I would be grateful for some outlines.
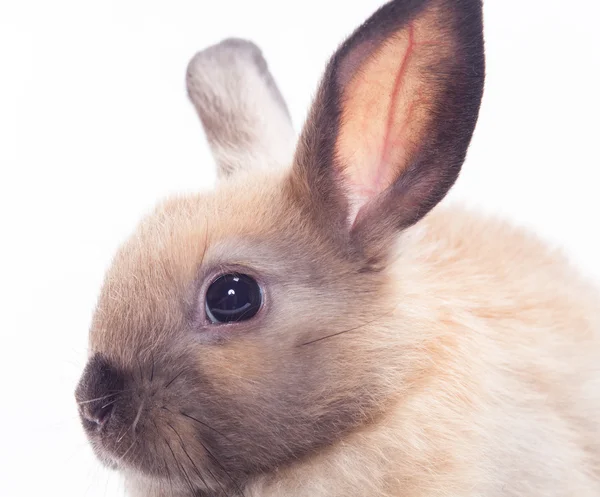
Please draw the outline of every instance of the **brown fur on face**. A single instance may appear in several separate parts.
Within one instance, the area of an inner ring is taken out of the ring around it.
[[[171,198],[145,219],[116,256],[103,288],[90,332],[90,360],[77,391],[84,425],[100,458],[123,471],[132,497],[244,496],[249,497],[531,497],[598,496],[600,492],[600,307],[598,295],[561,257],[532,236],[496,220],[480,218],[462,210],[433,209],[458,176],[477,118],[484,78],[481,3],[477,0],[396,0],[383,6],[340,47],[328,66],[289,169],[283,169],[282,149],[271,149],[271,132],[290,133],[278,94],[255,48],[227,41],[194,58],[188,73],[189,88],[223,176],[217,190],[211,194]],[[263,307],[250,320],[212,325],[205,309],[205,292],[216,277],[231,273],[246,273],[261,285]],[[256,127],[257,109],[265,107],[274,120]],[[252,82],[256,102],[240,89],[240,81]],[[236,110],[221,122],[213,104],[216,97],[220,109]],[[205,77],[212,63],[218,78]],[[232,85],[219,85],[231,73]],[[248,146],[248,162],[239,154]]]

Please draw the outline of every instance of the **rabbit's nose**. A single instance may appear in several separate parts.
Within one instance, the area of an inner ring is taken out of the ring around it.
[[[76,397],[79,407],[79,411],[85,430],[96,430],[100,429],[110,420],[123,389],[124,383],[124,376],[102,356],[97,354],[90,359],[77,388]]]
[[[80,414],[83,419],[95,427],[100,428],[107,422],[111,415],[116,401],[107,399],[104,404],[100,401],[83,405],[80,410]]]

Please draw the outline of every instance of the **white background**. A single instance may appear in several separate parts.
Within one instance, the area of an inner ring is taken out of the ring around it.
[[[116,247],[132,229],[140,216],[165,194],[210,187],[214,179],[212,160],[199,124],[184,91],[184,71],[194,52],[227,36],[249,37],[261,46],[291,110],[296,128],[300,127],[325,62],[338,43],[380,4],[379,0],[228,1],[182,0],[0,0],[0,335],[0,495],[4,497],[37,496],[122,496],[117,475],[102,470],[90,453],[77,420],[73,391],[85,361],[87,330],[104,271]],[[488,0],[485,8],[488,63],[487,88],[478,129],[463,173],[450,197],[498,213],[535,229],[550,241],[562,244],[584,271],[600,281],[600,154],[598,147],[600,107],[600,3],[596,0]]]

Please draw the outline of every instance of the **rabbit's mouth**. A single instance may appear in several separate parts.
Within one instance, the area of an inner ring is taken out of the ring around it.
[[[179,401],[188,398],[190,392],[184,392],[190,379],[189,371],[181,370],[174,374],[164,374],[155,363],[147,368],[140,367],[133,371],[125,371],[113,366],[105,357],[98,354],[91,358],[79,383],[76,394],[81,422],[95,454],[104,465],[115,470],[138,473],[174,488],[182,486],[199,494],[226,485],[221,480],[228,472],[222,464],[217,462],[210,447],[212,442],[210,435],[204,440],[199,440],[199,431],[194,425],[210,425],[201,420],[199,413],[189,414]]]
[[[364,424],[366,414],[375,415],[373,402],[381,393],[372,381],[361,389],[351,384],[346,391],[339,391],[333,402],[327,397],[320,397],[321,390],[315,386],[323,382],[326,363],[319,368],[307,368],[304,361],[275,363],[270,375],[252,376],[250,371],[233,385],[231,379],[224,380],[213,370],[219,366],[233,368],[231,361],[223,361],[224,353],[231,353],[231,349],[218,348],[222,356],[212,357],[203,349],[199,351],[189,347],[178,348],[174,340],[166,349],[171,351],[158,359],[142,354],[131,362],[135,367],[122,367],[123,362],[98,353],[91,357],[76,392],[82,424],[98,458],[107,466],[157,485],[193,495],[236,495],[255,478],[308,457],[325,446],[333,445],[356,427]],[[308,395],[316,396],[315,402],[305,403]],[[244,356],[251,356],[252,351],[243,347]]]

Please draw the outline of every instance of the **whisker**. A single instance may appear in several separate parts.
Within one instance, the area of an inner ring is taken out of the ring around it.
[[[102,406],[101,409],[104,409],[109,406],[117,402],[118,399],[116,399]]]
[[[124,435],[127,431],[127,430],[124,426],[119,433],[117,440],[117,444],[118,444],[116,449],[117,451],[120,446],[120,443]]]
[[[151,369],[150,383],[154,382],[153,381],[155,369],[155,364],[154,357],[151,351],[152,366]]]
[[[212,471],[207,467],[208,468],[206,468],[208,472],[212,477],[213,479],[218,485],[221,489],[225,495],[227,497],[229,497],[228,494],[220,482],[220,480],[216,478],[216,477]]]
[[[242,496],[242,497],[246,497],[245,496],[241,488],[237,482],[233,479],[229,473],[221,463],[212,453],[208,448],[202,441],[198,440],[198,441],[202,446],[207,453],[215,462],[232,482]]]
[[[120,443],[127,433],[129,431],[133,428],[134,428],[134,422],[135,424],[138,420],[138,419],[136,415],[136,420],[122,433],[117,441],[118,444],[117,449],[120,447]],[[138,412],[138,416],[141,411],[141,406],[139,411]],[[134,439],[135,437],[135,430],[134,432]]]
[[[233,484],[237,489],[242,496],[244,497],[244,493],[239,485],[233,478],[220,462],[202,441],[198,440],[200,444],[204,449],[207,453],[215,462],[226,475]],[[208,425],[180,411],[180,414],[199,423],[200,424],[214,431],[229,440],[229,438],[224,435]],[[220,482],[212,472],[207,468],[208,471],[213,478],[222,489],[225,492]],[[167,406],[162,406],[161,408],[173,414],[175,414],[166,407]]]
[[[180,410],[180,414],[185,417],[188,418],[213,431],[226,439],[232,441],[227,436],[215,429],[209,425],[199,420],[194,417],[187,414],[181,411]],[[167,410],[169,409],[165,408],[163,409]],[[173,414],[170,410],[169,412]]]
[[[164,386],[165,389],[169,388],[169,385],[170,387],[172,383],[182,375],[184,371],[180,371],[177,375]]]
[[[170,485],[171,495],[173,495],[173,486],[170,469],[166,459],[163,455],[162,459],[164,463],[167,475],[168,480]],[[155,421],[152,417],[150,417],[150,421],[154,426],[156,430],[157,435],[166,442],[166,438],[162,435]],[[159,454],[158,453],[156,442],[154,442],[155,452],[155,453]]]
[[[109,394],[104,396],[86,400],[84,401],[77,402],[78,405],[82,405],[98,401],[104,400],[108,398],[113,397],[116,395],[119,395],[116,393],[112,393],[114,394]]]
[[[381,316],[377,318],[360,324],[354,327],[328,335],[297,345],[297,347],[308,345],[330,338],[334,337],[350,332],[357,330],[363,327],[376,322],[383,318],[388,316],[392,314],[395,310],[394,310]]]
[[[173,450],[167,439],[163,437],[163,438],[169,449],[171,453],[176,464],[182,472],[191,491],[191,495],[194,495],[196,493],[189,477],[189,476],[185,470],[185,468],[181,465],[177,459]]]
[[[117,461],[117,463],[122,461],[131,450],[134,446],[138,440],[135,438],[130,446],[125,452]]]
[[[152,445],[154,450],[154,454],[158,455],[160,453],[159,452],[155,437],[152,440]],[[161,480],[159,480],[159,495],[166,495],[166,494],[163,490],[164,482],[161,478]],[[166,473],[169,474],[168,466],[167,465],[166,460],[162,456],[162,460]],[[160,464],[160,460],[159,463],[157,464]],[[158,436],[158,431],[157,434]]]
[[[182,438],[180,435],[170,423],[167,424],[179,439],[180,445],[184,453],[192,465],[196,473],[203,483],[208,490],[209,488],[206,481],[200,472],[197,466],[194,462],[186,449]],[[223,492],[226,491],[222,488]]]
[[[174,495],[174,491],[173,482],[171,474],[171,471],[167,462],[166,457],[162,456],[162,459],[164,463],[169,483],[169,486],[171,497],[175,496]],[[156,432],[166,443],[166,438],[163,436],[161,436],[161,433],[154,419],[150,418],[150,419],[156,430]],[[172,453],[172,450],[169,446],[169,448]],[[156,447],[156,442],[155,445]],[[177,463],[176,459],[175,460]]]
[[[132,389],[129,389],[125,390],[121,390],[108,394],[104,396],[77,402],[78,405],[81,405],[107,399],[107,398],[112,397],[129,391]]]

